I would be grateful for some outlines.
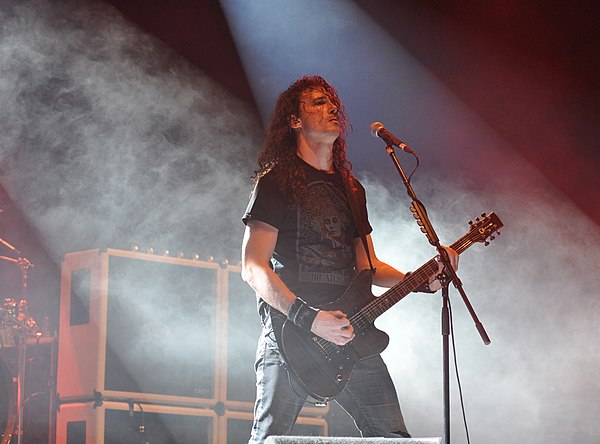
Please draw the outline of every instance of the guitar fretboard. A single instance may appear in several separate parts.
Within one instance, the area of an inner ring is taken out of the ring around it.
[[[438,261],[433,258],[413,272],[406,278],[369,303],[359,311],[353,315],[350,321],[355,328],[363,328],[371,324],[381,315],[429,279],[438,269]],[[458,240],[450,246],[460,255],[476,242],[482,236],[482,232],[476,229],[472,229]]]

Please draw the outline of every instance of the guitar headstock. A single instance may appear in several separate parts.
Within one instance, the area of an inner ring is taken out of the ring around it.
[[[493,211],[487,215],[485,212],[481,214],[481,218],[477,216],[475,222],[471,221],[468,222],[470,227],[469,236],[470,240],[474,242],[483,242],[486,247],[489,243],[495,239],[495,235],[500,235],[499,229],[503,227],[503,224],[497,215]]]

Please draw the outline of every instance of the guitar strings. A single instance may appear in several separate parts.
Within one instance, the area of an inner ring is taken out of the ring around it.
[[[408,284],[412,280],[423,281],[434,272],[438,269],[436,259],[432,259],[411,274],[408,282],[403,281],[398,285],[393,287],[381,296],[373,300],[355,314],[350,320],[352,324],[360,328],[366,326],[368,322],[372,322],[379,316],[408,294],[412,290],[407,290]],[[474,230],[470,231],[464,236],[453,244],[451,247],[460,254],[475,242],[470,238],[483,234],[483,231]],[[396,299],[394,298],[400,294],[400,298]]]

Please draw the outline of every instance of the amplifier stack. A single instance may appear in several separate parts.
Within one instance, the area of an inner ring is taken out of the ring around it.
[[[239,266],[228,264],[120,250],[109,249],[76,252],[65,255],[61,270],[61,302],[58,355],[56,444],[174,443],[217,444],[246,442],[250,433],[254,395],[254,353],[260,329],[254,293],[241,279]],[[304,408],[296,428],[297,434],[328,436],[328,425],[324,417],[329,408]]]

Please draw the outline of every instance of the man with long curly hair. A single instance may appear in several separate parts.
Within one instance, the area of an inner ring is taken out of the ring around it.
[[[256,291],[263,328],[257,351],[257,395],[252,433],[249,444],[263,443],[268,436],[290,434],[299,413],[309,395],[295,379],[294,373],[288,369],[281,353],[278,333],[287,319],[306,331],[338,346],[344,346],[355,338],[354,328],[346,314],[339,310],[317,309],[341,297],[359,270],[374,269],[373,283],[379,286],[390,287],[401,281],[405,274],[378,259],[373,249],[366,207],[365,189],[351,174],[351,166],[346,157],[346,138],[348,126],[343,106],[335,89],[319,76],[307,76],[297,80],[277,98],[263,150],[258,159],[259,169],[254,177],[255,187],[243,219],[246,229],[243,242],[242,277]],[[378,354],[358,361],[346,386],[334,399],[352,416],[362,436],[409,437],[393,383],[381,356]],[[360,222],[356,224],[348,199],[348,193],[355,193]],[[453,265],[457,266],[458,256],[449,249]],[[432,275],[431,290],[441,288]],[[369,255],[365,249],[359,230],[364,233]]]

